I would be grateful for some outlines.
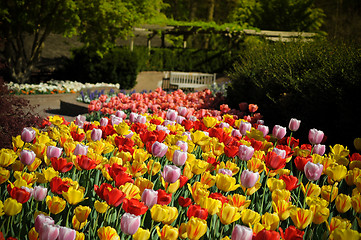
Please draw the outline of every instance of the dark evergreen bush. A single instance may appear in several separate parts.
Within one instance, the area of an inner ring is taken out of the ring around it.
[[[316,128],[324,131],[328,138],[327,144],[340,143],[346,143],[351,147],[353,139],[361,136],[361,125],[359,121],[361,114],[358,108],[361,102],[359,95],[361,91],[361,51],[359,47],[352,44],[340,43],[334,43],[319,40],[307,43],[302,42],[282,43],[265,43],[249,49],[244,52],[230,73],[232,83],[228,90],[228,101],[233,107],[240,102],[257,103],[260,107],[260,111],[264,114],[266,122],[270,127],[276,124],[287,126],[289,119],[293,117],[302,120],[301,131],[306,139],[309,128]]]

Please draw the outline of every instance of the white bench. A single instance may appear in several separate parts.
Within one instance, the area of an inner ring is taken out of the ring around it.
[[[191,72],[172,72],[172,70],[169,74],[169,80],[170,86],[176,86],[177,88],[184,89],[193,89],[202,87],[206,87],[212,85],[216,80],[216,74],[199,73]]]

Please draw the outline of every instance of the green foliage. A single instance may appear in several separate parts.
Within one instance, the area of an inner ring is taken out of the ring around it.
[[[355,111],[353,105],[360,102],[358,95],[361,90],[361,48],[343,43],[332,43],[320,40],[315,42],[269,43],[258,44],[257,47],[248,47],[230,73],[232,83],[228,90],[228,97],[231,104],[237,104],[244,101],[258,104],[267,121],[273,124],[287,125],[290,118],[294,117],[302,120],[304,132],[311,128],[316,128],[324,131],[329,137],[329,143],[339,141],[338,137],[343,137],[349,140],[361,135],[361,128],[354,125],[353,121],[361,117],[360,111]],[[352,119],[348,116],[353,115]]]
[[[85,83],[87,82],[92,83],[103,82],[117,84],[115,83],[120,83],[120,89],[130,89],[135,86],[137,75],[139,71],[138,59],[136,54],[127,49],[118,48],[114,48],[107,53],[101,58],[97,53],[88,51],[90,50],[84,48],[73,51],[74,57],[68,64],[64,72],[70,74],[65,77]]]

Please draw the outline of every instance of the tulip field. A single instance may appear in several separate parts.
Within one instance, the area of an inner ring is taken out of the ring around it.
[[[231,109],[227,104],[221,104],[219,109],[214,109],[219,99],[208,90],[186,94],[180,90],[169,93],[157,88],[155,92],[126,94],[120,93],[116,96],[101,95],[98,99],[90,102],[88,116],[78,116],[72,123],[59,116],[47,117],[38,128],[25,127],[19,136],[13,136],[13,149],[0,149],[0,239],[60,240],[89,239],[113,240],[122,239],[159,239],[163,240],[182,239],[230,239],[234,240],[269,239],[361,239],[361,155],[340,144],[328,146],[323,129],[309,129],[307,142],[300,142],[297,136],[302,119],[290,119],[288,126],[267,126],[256,104],[239,103],[239,109]],[[361,137],[354,140],[355,149],[361,152]]]

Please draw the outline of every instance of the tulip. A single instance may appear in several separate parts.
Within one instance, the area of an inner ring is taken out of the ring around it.
[[[157,205],[158,195],[158,191],[157,191],[150,189],[144,189],[143,194],[142,193],[141,199],[145,204],[148,208],[152,208],[156,203]]]
[[[186,227],[187,237],[191,240],[197,240],[201,238],[207,231],[207,222],[204,220],[199,218],[193,217],[192,216],[188,222],[187,221]]]
[[[163,169],[162,176],[166,182],[171,183],[175,183],[179,178],[181,174],[181,169],[176,166],[172,165],[165,165]]]
[[[177,116],[176,121],[176,123],[181,125],[184,120],[186,120],[186,118],[182,116]]]
[[[234,137],[242,137],[242,136],[241,132],[237,129],[233,129],[231,133],[231,136]]]
[[[104,213],[108,210],[109,206],[106,202],[101,202],[97,200],[94,203],[95,210],[99,213]]]
[[[9,149],[1,149],[0,152],[0,166],[4,168],[8,167],[9,166],[15,162],[15,161],[18,157],[15,153],[15,152]]]
[[[329,239],[339,240],[344,239],[361,239],[361,235],[358,231],[351,229],[342,229],[338,228],[334,230],[329,237],[330,237]]]
[[[160,230],[159,226],[156,226],[157,233],[160,239],[163,240],[177,240],[179,235],[179,232],[177,228],[171,226],[166,224],[166,225],[163,226],[162,230]]]
[[[312,221],[313,217],[313,212],[310,210],[299,208],[292,210],[291,213],[291,218],[294,224],[297,228],[302,230],[306,228]]]
[[[57,239],[59,235],[59,227],[54,225],[44,224],[40,232],[39,233],[39,240],[46,240],[53,239]]]
[[[85,190],[86,189],[82,188],[77,189],[71,186],[68,190],[67,192],[63,192],[62,195],[66,200],[69,204],[74,205],[75,205],[84,200],[85,200],[84,197]]]
[[[47,196],[46,199],[46,203],[48,207],[50,213],[55,214],[57,214],[61,212],[65,209],[66,203],[66,201],[61,198],[60,198],[56,196],[52,196],[54,197]]]
[[[162,157],[166,154],[168,150],[168,146],[164,144],[157,141],[155,142],[154,142],[151,148],[152,154],[156,157]]]
[[[88,150],[88,146],[81,144],[77,144],[75,149],[74,150],[73,154],[76,155],[87,155]]]
[[[298,130],[300,126],[301,121],[294,118],[291,118],[289,123],[289,127],[290,131],[294,131],[293,132]]]
[[[124,213],[124,214],[121,219],[121,230],[126,234],[131,235],[135,234],[140,226],[140,224],[141,216],[137,216],[133,214],[128,213]]]
[[[336,197],[335,202],[336,208],[339,213],[344,213],[348,211],[351,207],[352,206],[351,201],[351,197],[347,195],[343,194],[340,194]]]
[[[29,143],[33,141],[36,135],[36,131],[32,128],[28,127],[24,127],[26,128],[23,128],[21,135],[21,139],[24,143],[25,142]]]
[[[32,195],[36,201],[43,201],[47,195],[47,188],[40,186],[36,186],[33,188]]]
[[[255,240],[259,240],[268,239],[277,240],[281,239],[280,233],[277,232],[273,230],[268,230],[264,229],[257,233],[257,234],[254,239]]]
[[[16,200],[12,198],[7,198],[4,202],[3,207],[3,211],[6,215],[11,216],[17,215],[17,214],[21,212],[22,208],[22,204],[20,203]]]
[[[45,224],[50,225],[54,225],[54,220],[49,216],[45,216],[44,214],[40,214],[35,218],[35,222],[34,224],[36,232],[42,232],[42,229]]]
[[[178,107],[177,112],[178,110],[178,114],[180,114],[180,115],[185,117],[187,115],[188,111],[189,110],[185,107],[182,106]]]
[[[91,211],[91,208],[87,206],[80,206],[82,205],[75,207],[74,213],[76,217],[77,220],[81,223],[86,221]]]
[[[53,146],[48,146],[46,151],[46,155],[48,159],[54,158],[52,157],[59,158],[61,156],[62,152],[62,150],[64,149]]]
[[[183,166],[185,163],[187,159],[187,152],[186,152],[179,150],[175,150],[172,158],[172,162],[176,165],[179,166]]]
[[[263,137],[265,137],[269,132],[269,127],[264,125],[258,125],[258,128],[257,129],[263,133]]]
[[[272,134],[274,137],[278,139],[282,139],[286,134],[286,128],[279,125],[275,125],[273,129]]]
[[[224,174],[225,174],[232,177],[233,175],[233,174],[232,170],[223,168],[220,168],[217,173]]]
[[[228,175],[224,174],[217,174],[216,177],[216,184],[217,188],[225,192],[232,191],[236,190],[236,189],[241,186],[238,184],[236,184],[236,179]]]
[[[241,182],[242,186],[246,187],[247,188],[251,188],[255,185],[259,178],[259,173],[257,172],[250,171],[246,169],[242,172],[241,177]]]
[[[94,128],[91,132],[91,137],[92,141],[99,141],[102,137],[102,131],[103,130],[99,129]]]
[[[141,115],[138,115],[135,121],[137,123],[145,124],[147,121],[146,117]]]
[[[166,115],[166,119],[171,121],[175,121],[178,115],[178,112],[172,109],[168,109]]]
[[[103,118],[100,119],[100,126],[104,127],[108,125],[108,120],[109,122],[108,118],[103,117]]]
[[[207,209],[203,208],[198,205],[191,205],[188,209],[187,213],[187,217],[190,219],[192,217],[194,217],[202,219],[207,220],[208,214],[208,213]]]
[[[135,123],[138,116],[138,114],[134,112],[131,112],[129,116],[129,120],[133,123]]]
[[[51,164],[55,171],[58,171],[63,173],[67,172],[71,170],[73,166],[73,163],[68,161],[66,158],[51,158]]]
[[[254,153],[254,148],[252,146],[240,145],[239,148],[238,152],[238,156],[241,160],[246,161],[250,160],[252,157]]]
[[[286,164],[286,159],[279,156],[274,152],[268,152],[266,156],[265,157],[265,162],[267,167],[274,170],[282,169]]]
[[[114,115],[112,115],[110,120],[111,120],[112,127],[113,126],[120,124],[122,121],[123,123],[123,119],[119,117],[117,117]]]
[[[10,176],[10,171],[4,168],[0,167],[0,185],[8,180]]]
[[[319,163],[316,163],[316,164],[310,161],[309,162],[308,161],[304,167],[304,170],[306,177],[309,181],[315,181],[319,179],[322,174],[323,169],[323,165]]]
[[[36,155],[32,150],[22,150],[20,154],[20,161],[25,165],[30,165],[34,162]]]
[[[325,172],[329,178],[333,180],[338,182],[345,178],[347,173],[347,168],[345,166],[341,165],[332,165],[327,168]]]
[[[286,158],[286,151],[278,148],[273,148],[273,150],[272,151],[276,153],[276,154],[282,158]]]
[[[310,129],[309,132],[308,136],[309,142],[313,145],[320,144],[322,141],[324,137],[324,135],[323,131],[319,131],[319,130],[312,128],[314,129]]]
[[[245,209],[241,211],[241,219],[243,224],[248,226],[249,225],[254,225],[260,221],[261,219],[261,218],[260,214],[250,209]]]
[[[133,240],[148,240],[150,237],[150,231],[148,229],[144,229],[140,227],[139,227],[136,233],[132,236],[133,238]]]
[[[76,231],[73,229],[72,229],[65,227],[60,226],[59,229],[59,233],[58,240],[75,240],[76,238]]]
[[[278,216],[280,220],[284,221],[285,220],[290,216],[290,212],[289,208],[291,207],[291,203],[287,201],[283,200],[278,200],[277,202],[273,201],[272,204],[273,209],[275,213],[277,213]]]
[[[320,204],[311,204],[310,207],[310,209],[313,213],[314,214],[312,222],[315,224],[322,224],[323,222],[327,222],[327,220],[330,214],[330,212],[329,208]]]
[[[313,146],[313,153],[316,154],[320,155],[320,156],[324,155],[326,148],[325,150],[325,145],[319,144],[317,144]]]
[[[238,212],[238,208],[231,205],[227,203],[224,203],[217,214],[219,216],[221,223],[227,225],[231,223],[236,221],[241,218],[241,214]]]
[[[209,194],[208,192],[207,194],[199,197],[199,199],[195,200],[196,204],[198,202],[201,207],[207,209],[207,210],[210,215],[213,215],[219,212],[220,207],[221,209],[222,203],[220,200],[207,197],[206,195]]]
[[[241,122],[239,128],[240,132],[242,135],[246,135],[248,131],[249,133],[251,130],[252,124],[248,122],[242,121]]]
[[[125,119],[127,116],[125,112],[121,110],[117,110],[115,113],[116,118],[117,117],[121,117],[119,118]]]
[[[179,140],[179,141],[176,142],[176,145],[179,146],[181,151],[186,152],[187,152],[188,148],[188,143],[184,141]]]
[[[120,238],[115,229],[109,226],[105,227],[102,227],[97,230],[98,238],[99,236],[100,240],[120,240]]]
[[[357,194],[351,197],[351,202],[353,209],[356,213],[361,213],[361,195],[359,194]]]
[[[253,230],[248,227],[242,225],[236,224],[232,232],[231,239],[234,240],[252,240],[253,234]]]
[[[39,235],[37,231],[36,232],[35,227],[33,227],[29,230],[28,235],[28,239],[31,240],[37,240],[39,239]],[[0,235],[1,236],[1,233]],[[1,240],[1,237],[0,238]]]

